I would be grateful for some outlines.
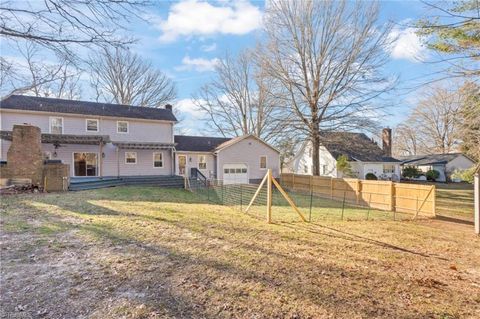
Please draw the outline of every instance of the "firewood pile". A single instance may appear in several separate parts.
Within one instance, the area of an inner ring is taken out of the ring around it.
[[[0,195],[10,195],[28,193],[37,193],[42,191],[42,190],[39,186],[31,184],[27,185],[11,185],[3,187],[0,188]]]
[[[37,185],[33,184],[32,183],[30,179],[12,179],[10,182],[11,185],[4,186],[0,186],[0,195],[10,195],[28,193],[37,193],[43,191],[43,188]]]

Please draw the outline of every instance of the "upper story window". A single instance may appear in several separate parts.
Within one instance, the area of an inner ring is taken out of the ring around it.
[[[124,134],[129,132],[129,125],[128,121],[117,121],[117,133],[122,133]]]
[[[154,152],[153,155],[153,166],[156,168],[162,168],[163,166],[163,153],[159,152]]]
[[[135,152],[125,152],[125,163],[128,164],[136,164],[137,162],[137,153]]]
[[[204,155],[199,155],[198,158],[198,168],[201,169],[206,169],[207,167],[206,160],[206,156]]]
[[[89,132],[98,132],[99,130],[99,120],[97,119],[86,119],[86,131]]]
[[[61,117],[50,117],[50,133],[53,134],[63,134],[63,118]]]
[[[261,156],[260,159],[260,169],[266,169],[267,167],[267,157],[265,156]]]

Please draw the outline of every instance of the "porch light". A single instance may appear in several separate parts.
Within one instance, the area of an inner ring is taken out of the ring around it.
[[[105,159],[105,153],[103,151],[101,155],[103,159],[104,157]]]
[[[54,155],[52,156],[56,158],[57,156],[57,152],[55,150],[52,155]]]

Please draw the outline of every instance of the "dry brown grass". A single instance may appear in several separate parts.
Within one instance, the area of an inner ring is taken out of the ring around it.
[[[3,318],[72,318],[77,317],[100,318],[274,318],[480,318],[480,239],[474,235],[471,226],[433,220],[403,221],[327,221],[320,223],[285,222],[269,225],[262,220],[227,207],[210,204],[185,191],[150,188],[125,187],[75,193],[5,197],[1,199],[1,309]]]

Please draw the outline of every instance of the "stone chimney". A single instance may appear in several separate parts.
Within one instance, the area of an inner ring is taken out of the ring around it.
[[[28,124],[26,125],[14,125],[12,133],[12,141],[7,153],[7,163],[6,167],[10,175],[17,178],[31,179],[32,184],[39,185],[43,184],[42,183],[44,158],[41,146],[41,132],[40,128]]]
[[[173,108],[171,104],[166,104],[165,107],[165,109],[172,111],[172,107]]]
[[[389,156],[388,157],[392,156],[392,130],[389,128],[384,128],[382,131],[382,146],[385,156]]]

